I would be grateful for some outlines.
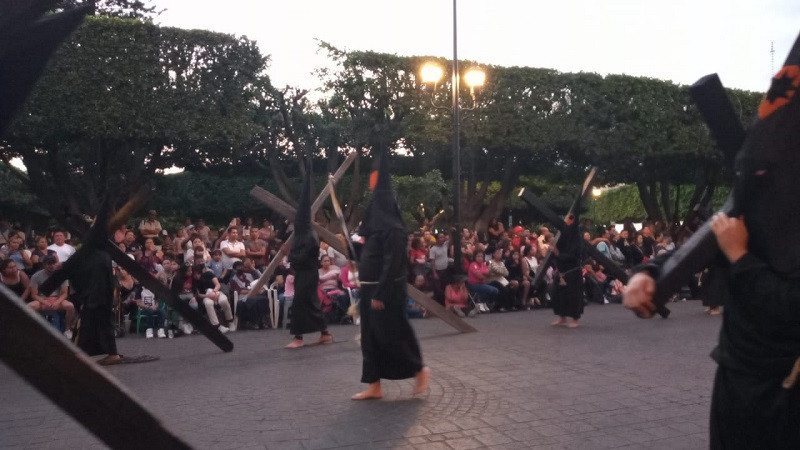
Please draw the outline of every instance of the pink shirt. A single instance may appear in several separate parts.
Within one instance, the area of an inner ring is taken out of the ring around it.
[[[294,297],[295,293],[295,288],[294,283],[295,279],[295,275],[289,273],[286,277],[284,288],[284,297]]]
[[[489,271],[488,265],[484,261],[484,263],[473,262],[469,265],[468,276],[468,282],[471,284],[479,284],[484,283]]]

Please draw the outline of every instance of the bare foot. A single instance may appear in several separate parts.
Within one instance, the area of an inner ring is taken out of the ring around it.
[[[720,307],[712,307],[714,308],[710,308],[707,313],[713,316],[720,315],[722,312]]]
[[[381,386],[379,381],[374,383],[370,383],[367,389],[361,392],[356,394],[351,397],[352,400],[359,400],[382,399],[382,391]]]
[[[330,334],[324,334],[319,337],[317,341],[315,341],[315,345],[319,345],[333,343],[333,336]]]
[[[304,344],[303,340],[299,339],[295,339],[285,346],[285,348],[289,349],[293,349],[300,348],[304,346]]]
[[[558,326],[563,325],[566,323],[566,319],[564,317],[560,316],[550,324],[553,326]]]
[[[574,319],[573,320],[569,322],[566,326],[569,328],[576,328],[580,325],[579,324],[578,320]]]
[[[121,355],[118,354],[114,355],[110,354],[97,361],[98,364],[103,365],[111,365],[116,363],[122,359]]]
[[[413,391],[412,390],[412,395],[416,395],[424,393],[428,388],[430,376],[430,369],[427,367],[423,367],[416,375],[416,385]]]

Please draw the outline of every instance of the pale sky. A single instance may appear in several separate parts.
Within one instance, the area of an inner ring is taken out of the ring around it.
[[[458,57],[494,65],[541,67],[567,72],[621,73],[667,79],[688,85],[707,73],[718,72],[725,86],[760,91],[766,90],[772,73],[770,45],[774,41],[776,71],[800,29],[800,3],[796,0],[568,0],[552,1],[524,0],[460,0],[458,4]],[[275,86],[293,85],[308,88],[319,87],[318,81],[310,72],[326,63],[325,55],[317,52],[316,39],[327,41],[338,47],[353,50],[370,50],[401,55],[428,55],[452,58],[452,0],[272,0],[156,0],[155,4],[167,10],[155,21],[163,25],[212,30],[246,36],[257,41],[262,53],[271,55],[272,61],[269,73]]]

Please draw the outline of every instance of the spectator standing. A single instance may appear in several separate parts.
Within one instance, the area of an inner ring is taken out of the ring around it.
[[[155,210],[149,210],[148,213],[147,218],[141,221],[138,227],[139,232],[143,239],[150,238],[156,239],[160,235],[162,231],[162,227],[160,223],[157,219],[157,214]]]
[[[435,243],[430,247],[429,254],[430,261],[432,268],[432,278],[434,293],[434,297],[440,304],[444,304],[444,289],[449,283],[447,268],[448,268],[449,260],[448,254],[449,244],[447,236],[443,233],[439,233],[436,238]]]

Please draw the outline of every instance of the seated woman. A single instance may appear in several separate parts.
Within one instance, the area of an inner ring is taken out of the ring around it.
[[[489,312],[495,304],[497,300],[498,292],[497,288],[488,284],[486,280],[489,274],[489,269],[488,264],[484,261],[485,255],[481,252],[476,252],[474,261],[469,265],[468,274],[468,283],[467,288],[470,294],[478,296],[480,300],[479,306],[483,312]]]
[[[445,308],[453,312],[461,317],[472,317],[476,315],[476,309],[471,303],[469,299],[469,294],[465,282],[467,278],[462,275],[456,277],[451,284],[448,284],[445,289]]]
[[[511,250],[510,255],[505,261],[508,272],[507,279],[509,282],[509,288],[511,296],[511,302],[515,308],[520,306],[526,309],[531,309],[528,307],[527,296],[531,282],[523,275],[523,265],[519,250]]]
[[[351,303],[358,303],[359,299],[358,272],[357,265],[352,261],[348,261],[342,269],[341,268],[340,280],[342,287],[346,289],[352,297],[351,299]]]
[[[319,279],[319,287],[321,291],[333,301],[340,310],[346,312],[349,307],[349,297],[339,286],[339,277],[341,272],[339,268],[332,264],[332,258],[326,255],[320,260]]]
[[[0,275],[2,283],[9,289],[20,297],[23,301],[27,302],[29,300],[30,294],[29,278],[19,267],[16,262],[10,259],[5,259],[0,261]]]
[[[497,311],[502,312],[507,311],[513,307],[513,299],[510,287],[510,283],[506,277],[510,274],[502,258],[503,252],[503,248],[496,248],[492,254],[492,258],[488,264],[488,275],[485,280],[489,285],[494,287],[498,290],[497,301]]]

